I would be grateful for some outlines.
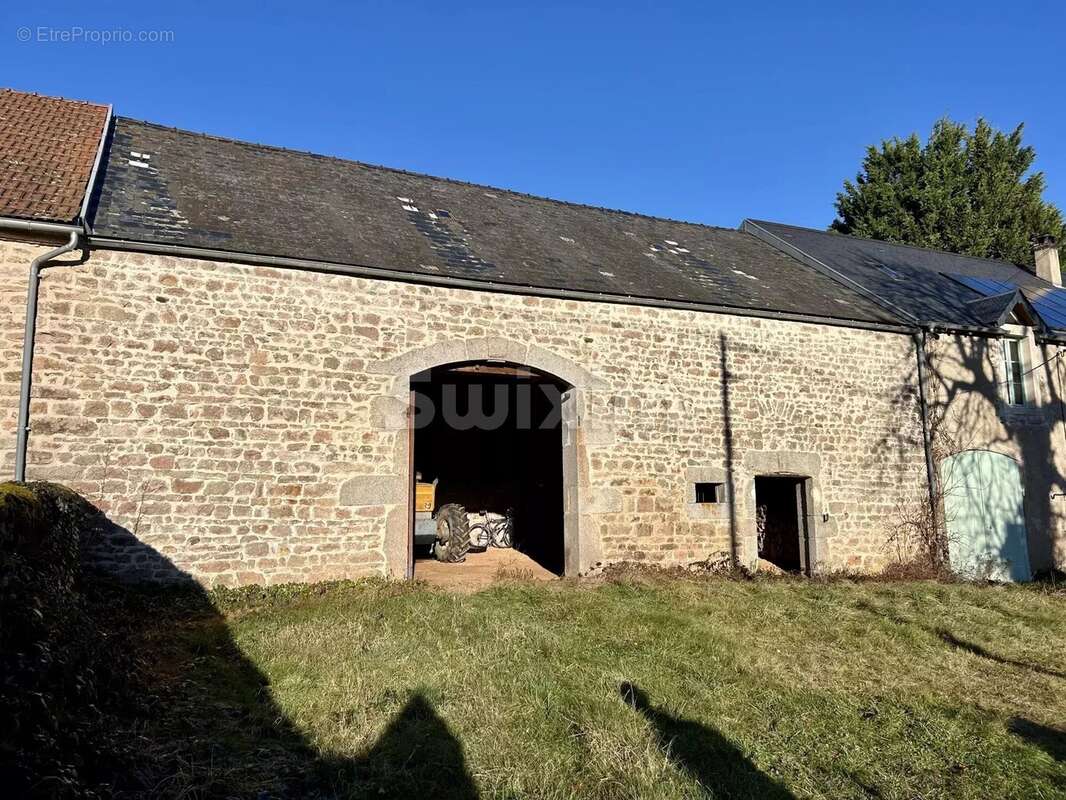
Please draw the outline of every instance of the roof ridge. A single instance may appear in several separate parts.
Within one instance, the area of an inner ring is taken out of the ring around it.
[[[1019,287],[1015,287],[1011,290],[990,295],[985,295],[981,294],[971,287],[965,286],[979,295],[977,297],[964,301],[967,304],[977,303],[986,300],[992,300],[1015,296],[1020,294],[1024,296],[1023,290]]]
[[[414,171],[325,154],[250,141],[176,127],[134,118],[116,115],[116,119],[222,142],[240,145],[246,147],[300,155],[357,165],[365,168],[449,183],[455,185],[500,192],[528,199],[548,202],[559,205],[616,214],[621,214],[642,219],[686,225],[720,231],[740,232],[737,228],[690,221],[591,204],[565,200],[496,186]]]
[[[76,99],[55,95],[48,95],[35,92],[29,92],[16,89],[9,87],[0,87],[0,92],[8,92],[26,97],[35,97],[44,99],[89,106],[104,109],[109,108],[106,104],[85,100]]]
[[[831,236],[840,237],[878,244],[895,246],[937,253],[963,258],[967,258],[1011,267],[1028,271],[1021,265],[1005,260],[954,252],[941,248],[928,247],[901,242],[882,240],[829,230],[824,230],[786,223],[765,220],[751,219],[754,224],[767,224]]]

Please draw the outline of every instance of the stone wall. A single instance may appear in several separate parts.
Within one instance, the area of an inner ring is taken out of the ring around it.
[[[26,293],[29,269],[29,264],[35,257],[51,248],[0,241],[0,455],[0,462],[3,466],[3,474],[0,480],[9,479],[13,476],[15,435],[21,366]]]
[[[920,501],[926,486],[916,402],[911,384],[916,352],[907,335],[691,312],[454,290],[317,273],[134,254],[95,252],[87,265],[47,272],[41,296],[29,477],[65,482],[105,508],[118,527],[110,558],[117,569],[165,576],[174,566],[207,583],[279,582],[403,572],[402,554],[389,534],[404,520],[405,432],[401,423],[405,365],[450,360],[456,352],[514,352],[582,386],[574,430],[581,545],[580,570],[623,559],[665,564],[685,563],[735,548],[743,561],[754,557],[754,475],[798,471],[813,477],[812,521],[819,569],[876,569],[891,555],[883,546],[900,504]],[[717,479],[734,487],[735,504],[695,505],[692,483]],[[27,248],[6,244],[0,247],[0,275],[24,281]],[[3,435],[13,441],[9,375],[14,365],[5,361]],[[15,319],[21,332],[21,310],[4,309],[5,348]]]

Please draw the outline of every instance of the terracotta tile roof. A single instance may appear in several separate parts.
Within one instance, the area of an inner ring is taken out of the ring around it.
[[[105,106],[0,89],[0,215],[41,221],[72,222],[77,219],[98,149],[107,114]]]

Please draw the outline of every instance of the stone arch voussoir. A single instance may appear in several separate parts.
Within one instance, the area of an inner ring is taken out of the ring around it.
[[[583,521],[584,508],[598,508],[602,503],[587,485],[588,468],[585,441],[604,443],[610,440],[608,426],[586,423],[583,410],[585,393],[607,390],[608,383],[574,361],[539,346],[500,337],[479,337],[444,340],[368,365],[368,372],[393,377],[389,392],[377,398],[373,406],[373,425],[380,430],[390,430],[397,434],[393,462],[386,475],[362,476],[351,479],[341,489],[341,504],[358,505],[382,504],[388,508],[384,546],[387,573],[399,577],[405,575],[409,534],[406,495],[411,481],[409,439],[400,433],[406,426],[412,376],[434,367],[469,361],[500,360],[532,368],[551,375],[567,383],[572,388],[564,396],[563,419],[564,499],[564,545],[567,574],[579,574],[598,560],[599,542],[591,535],[592,525]]]
[[[587,391],[603,390],[607,383],[576,362],[539,346],[500,337],[477,337],[465,339],[446,340],[422,347],[370,365],[369,371],[394,376],[393,394],[400,397],[407,392],[407,381],[411,376],[428,369],[450,363],[497,359],[534,368],[557,377],[575,388]]]

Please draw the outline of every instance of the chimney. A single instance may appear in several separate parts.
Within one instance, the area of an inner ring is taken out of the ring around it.
[[[1037,276],[1057,286],[1062,286],[1058,247],[1056,239],[1051,235],[1046,234],[1033,237],[1032,242],[1034,257],[1034,271]]]

